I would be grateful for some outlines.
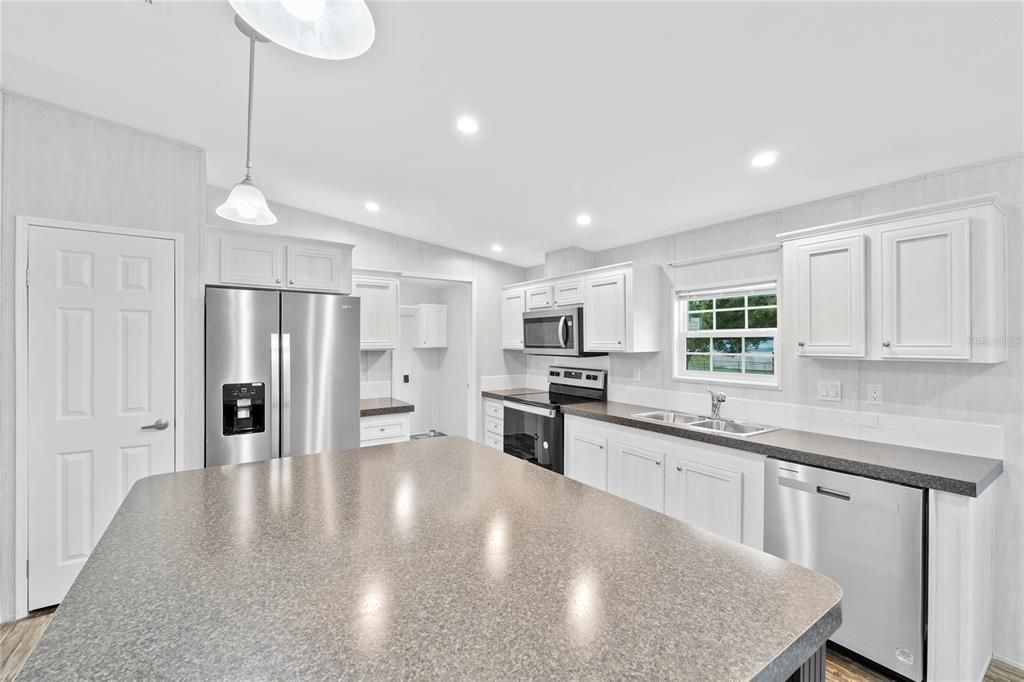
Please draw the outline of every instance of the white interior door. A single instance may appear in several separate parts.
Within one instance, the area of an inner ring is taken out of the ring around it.
[[[28,237],[28,437],[29,609],[35,609],[60,602],[132,485],[141,477],[173,471],[175,430],[174,395],[174,242],[164,239],[32,226]]]

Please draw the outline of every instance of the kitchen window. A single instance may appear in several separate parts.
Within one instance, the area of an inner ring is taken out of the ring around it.
[[[677,292],[676,307],[675,378],[685,380],[778,386],[778,361],[775,353],[778,318],[777,283],[771,282],[707,290]]]

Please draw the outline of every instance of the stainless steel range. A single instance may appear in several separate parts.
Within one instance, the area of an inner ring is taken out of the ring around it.
[[[548,391],[506,397],[504,401],[504,452],[564,475],[564,449],[562,405],[590,401],[603,401],[607,399],[607,370],[570,367],[550,367],[548,379]]]

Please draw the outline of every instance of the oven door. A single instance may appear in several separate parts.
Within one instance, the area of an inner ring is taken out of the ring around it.
[[[561,474],[564,473],[562,432],[563,428],[563,417],[560,411],[506,400],[504,406],[504,452]]]
[[[576,308],[564,308],[529,312],[523,313],[524,337],[524,350],[529,354],[579,356],[578,333],[578,314]]]

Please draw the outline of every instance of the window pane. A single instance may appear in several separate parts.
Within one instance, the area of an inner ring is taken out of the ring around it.
[[[723,373],[740,373],[742,370],[742,356],[738,355],[722,355],[714,354],[712,357],[712,371]]]
[[[686,369],[689,371],[709,371],[710,367],[710,355],[686,355]]]
[[[701,352],[705,353],[710,352],[710,339],[705,337],[701,338],[687,338],[687,352]]]
[[[749,328],[775,328],[777,325],[777,308],[765,308],[763,309],[755,309],[749,310]]]
[[[746,353],[765,352],[769,353],[774,351],[774,337],[747,337],[745,340],[745,349]]]
[[[696,300],[690,300],[688,303],[689,309],[690,311],[707,310],[712,310],[712,299],[698,299]]]
[[[714,339],[714,351],[717,353],[725,353],[736,354],[742,352],[742,339],[738,337],[725,337]]]
[[[736,310],[732,311],[716,312],[717,324],[716,329],[741,329],[745,327],[745,310]]]
[[[744,307],[744,297],[729,297],[727,298],[719,298],[715,300],[715,309],[734,308],[740,308]]]
[[[774,374],[774,358],[773,354],[763,353],[765,354],[748,354],[745,356],[746,360],[746,374],[770,375]]]
[[[777,298],[776,294],[765,294],[763,295],[752,295],[748,297],[748,306],[775,306],[777,303]]]
[[[688,330],[694,331],[701,330],[712,330],[713,322],[712,323],[713,313],[691,313],[688,317]]]

